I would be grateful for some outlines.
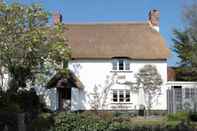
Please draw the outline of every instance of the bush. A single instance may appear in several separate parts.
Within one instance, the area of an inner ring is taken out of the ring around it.
[[[33,120],[31,125],[29,129],[27,130],[36,131],[49,131],[53,126],[53,122],[54,124],[53,120],[52,115],[48,113],[43,113],[39,115],[38,118]]]
[[[0,109],[0,111],[13,112],[18,113],[22,111],[19,105],[15,103],[10,103],[10,104],[5,106]]]
[[[187,112],[178,112],[174,114],[170,114],[167,116],[167,120],[170,121],[188,121],[188,117],[189,119],[188,115],[189,116]]]
[[[63,112],[55,114],[54,121],[54,126],[53,131],[142,131],[146,130],[153,131],[176,131],[182,129],[185,131],[191,131],[191,129],[188,124],[184,124],[184,122],[180,122],[175,125],[176,126],[167,125],[164,123],[158,124],[143,124],[142,120],[141,123],[137,124],[130,121],[123,120],[122,117],[116,117],[116,120],[112,119],[113,120],[106,120],[98,115],[97,115],[94,113],[89,112],[79,113],[68,113]],[[183,120],[181,119],[185,118],[185,114],[181,113],[177,113],[179,114],[171,115],[168,117],[172,120]],[[130,117],[126,118],[129,119],[129,118]],[[174,122],[176,121],[171,121]]]
[[[109,121],[113,119],[113,113],[111,112],[99,112],[99,116],[103,119]]]
[[[195,121],[196,123],[197,119],[197,112],[192,112],[194,113],[189,113],[189,118],[191,121]]]
[[[67,113],[61,112],[63,113],[58,113],[55,117],[54,122],[55,120],[54,127],[55,129],[53,130],[60,131],[68,131],[72,130],[76,131],[81,130],[92,131],[92,129],[97,130],[107,130],[109,125],[108,121],[106,121],[93,114],[91,115],[85,115],[81,114],[81,115],[77,113]]]

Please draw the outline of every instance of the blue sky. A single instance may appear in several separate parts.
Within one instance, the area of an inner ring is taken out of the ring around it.
[[[17,1],[25,4],[36,3],[40,3],[46,10],[51,12],[58,11],[62,13],[63,17],[63,21],[66,23],[94,22],[123,21],[146,21],[148,17],[148,11],[151,9],[156,9],[160,10],[160,31],[162,35],[166,40],[168,48],[173,48],[173,44],[172,39],[173,35],[172,30],[175,28],[182,28],[184,25],[182,21],[181,15],[183,6],[186,4],[185,0],[17,0]],[[175,66],[179,60],[176,56],[176,54],[172,52],[168,60],[168,64],[171,66]],[[191,0],[187,0],[187,3],[193,1]],[[10,0],[6,1],[14,2]]]

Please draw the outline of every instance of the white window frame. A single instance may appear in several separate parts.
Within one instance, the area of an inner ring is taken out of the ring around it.
[[[113,89],[112,91],[112,103],[131,103],[131,91],[128,89]],[[123,101],[120,101],[120,92],[123,91]],[[113,96],[114,96],[114,92],[117,92],[117,101],[114,101],[114,97]],[[129,101],[127,101],[127,99],[126,95],[129,91]]]
[[[112,62],[112,69],[113,71],[130,71],[130,63],[128,59],[118,58],[120,59],[116,58],[118,59],[113,59]],[[123,61],[123,69],[121,70],[120,69],[120,61]]]

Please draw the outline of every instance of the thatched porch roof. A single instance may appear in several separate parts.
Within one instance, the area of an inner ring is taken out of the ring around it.
[[[59,72],[53,76],[47,84],[47,88],[72,88],[70,87],[82,88],[83,86],[81,82],[72,71],[69,70],[68,73],[68,75],[66,75],[63,73]]]

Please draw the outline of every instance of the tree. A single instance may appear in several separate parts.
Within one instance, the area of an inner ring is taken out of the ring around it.
[[[89,102],[92,109],[93,110],[97,112],[99,110],[105,110],[103,109],[107,106],[107,102],[108,96],[110,92],[110,90],[112,86],[115,82],[115,77],[118,75],[115,73],[113,74],[111,75],[113,76],[107,76],[107,77],[103,86],[99,85],[95,85],[93,89],[93,92],[89,95],[91,95],[90,98],[91,98]]]
[[[177,69],[177,79],[180,80],[197,80],[197,4],[195,0],[192,4],[185,6],[185,8],[183,10],[183,16],[185,23],[185,27],[183,30],[183,31],[175,29],[174,32],[174,36],[173,40],[174,44],[174,50],[178,55],[178,56],[180,59],[180,68]]]
[[[33,81],[35,77],[35,74],[40,73],[44,63],[47,61],[55,65],[61,65],[62,62],[68,60],[70,55],[70,51],[67,44],[66,45],[66,40],[64,34],[64,27],[61,23],[57,24],[52,27],[49,26],[49,13],[43,10],[41,6],[35,4],[30,6],[23,5],[18,3],[14,3],[10,5],[0,2],[0,67],[4,67],[8,72],[11,77],[11,81],[9,83],[9,87],[11,91],[16,92],[20,88],[25,88],[27,80]],[[60,69],[60,67],[55,69]]]
[[[137,85],[136,87],[138,91],[140,88],[143,89],[145,96],[146,102],[145,100],[147,107],[148,111],[148,115],[150,114],[150,110],[152,107],[154,101],[153,100],[159,96],[161,92],[161,88],[162,80],[160,75],[157,70],[155,66],[150,65],[146,65],[141,69],[140,70],[136,75]]]
[[[176,69],[177,75],[177,80],[189,80],[189,81],[193,80],[197,80],[197,73],[194,59],[193,61],[195,54],[194,47],[196,44],[195,45],[195,41],[192,40],[191,35],[189,32],[190,31],[182,31],[174,30],[174,36],[173,40],[174,44],[174,50],[178,55],[178,56],[180,59],[179,65],[181,66]]]

